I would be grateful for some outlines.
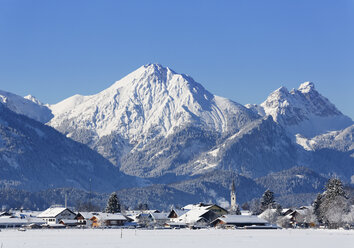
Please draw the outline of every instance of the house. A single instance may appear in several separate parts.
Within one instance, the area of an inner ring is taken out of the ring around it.
[[[284,219],[285,217],[288,221],[289,225],[293,226],[297,226],[300,225],[304,227],[315,226],[315,221],[311,216],[313,209],[310,205],[309,207],[301,207],[297,209],[291,211],[287,211],[284,215]]]
[[[26,220],[19,218],[8,216],[4,217],[1,217],[0,220],[0,228],[11,228],[22,227],[24,225],[28,224],[27,220]]]
[[[170,218],[170,221],[173,222],[184,223],[190,226],[206,226],[210,224],[214,220],[218,217],[227,214],[227,210],[226,210],[219,206],[214,204],[208,204],[201,203],[197,204],[189,204],[182,208],[182,211],[174,210],[170,212],[169,216],[177,218]]]
[[[12,228],[25,226],[29,226],[34,224],[39,226],[45,223],[46,222],[41,219],[33,217],[20,218],[15,216],[4,216],[0,217],[0,228]]]
[[[152,218],[151,213],[143,213],[143,212],[139,214],[135,217],[136,222],[140,225],[139,226],[143,227],[147,227],[151,225],[153,221],[153,216]]]
[[[213,220],[218,217],[213,211],[202,208],[196,208],[188,211],[184,214],[178,218],[174,219],[174,222],[181,223],[183,223],[191,227],[196,226],[206,226]]]
[[[112,214],[110,213],[99,213],[95,215],[90,219],[92,222],[92,227],[96,227],[94,228],[101,227],[105,227],[122,226],[128,221],[126,217],[119,213]]]
[[[78,212],[78,213],[75,218],[77,220],[78,224],[78,226],[88,226],[86,227],[92,226],[92,221],[90,219],[96,214],[97,216],[97,213],[93,212]]]
[[[269,226],[269,223],[265,220],[254,215],[249,216],[245,215],[225,215],[218,218],[211,223],[211,226],[216,227],[239,227],[237,228],[243,227],[243,228],[252,226],[263,227]]]
[[[166,223],[169,222],[169,217],[168,219],[169,213],[151,213],[150,216],[151,216],[150,218],[155,226],[159,226],[160,227],[165,226]]]
[[[74,212],[67,208],[61,207],[51,207],[49,208],[38,215],[37,217],[43,219],[48,225],[59,224],[60,220],[64,219],[67,220],[74,220],[76,216],[76,215]]]

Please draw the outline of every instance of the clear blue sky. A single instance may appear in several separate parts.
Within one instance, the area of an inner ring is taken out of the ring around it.
[[[313,81],[320,92],[327,97],[344,113],[354,119],[354,0],[277,0],[192,1],[172,1],[64,0],[0,0],[0,89],[22,95],[32,94],[45,103],[55,103],[74,94],[94,94],[106,88],[114,82],[142,65],[149,63],[159,63],[181,73],[189,74],[212,93],[229,98],[243,104],[250,103],[261,103],[270,92],[280,87],[295,88],[303,81]]]

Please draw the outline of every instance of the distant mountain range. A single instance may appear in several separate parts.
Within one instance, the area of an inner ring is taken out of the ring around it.
[[[75,95],[54,105],[43,104],[32,96],[22,97],[0,90],[1,113],[0,118],[0,145],[1,185],[29,190],[36,190],[57,187],[76,187],[88,190],[88,178],[92,178],[95,190],[105,191],[133,187],[129,192],[152,191],[158,187],[160,192],[169,188],[177,195],[187,194],[202,200],[220,201],[227,194],[232,178],[244,178],[239,187],[240,200],[247,201],[249,197],[255,197],[267,188],[275,188],[279,195],[304,194],[320,191],[326,178],[334,175],[340,177],[347,183],[354,182],[353,121],[342,113],[326,98],[317,92],[313,83],[307,82],[290,91],[283,87],[275,91],[260,105],[251,104],[243,105],[210,93],[190,77],[157,64],[151,64],[141,67],[98,94],[89,96]],[[301,178],[298,170],[305,174],[308,181],[296,184]],[[241,197],[243,190],[254,192]],[[161,193],[162,200],[169,198]],[[292,188],[287,191],[283,187]]]

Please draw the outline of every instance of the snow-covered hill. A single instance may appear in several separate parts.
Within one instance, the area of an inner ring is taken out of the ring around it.
[[[269,115],[273,117],[274,121],[286,128],[291,134],[300,134],[306,137],[310,138],[323,133],[343,129],[353,124],[353,121],[348,117],[344,115],[326,98],[321,95],[315,88],[314,84],[310,82],[304,82],[298,89],[294,89],[289,92],[284,86],[271,93],[267,99],[261,105],[253,105],[249,104],[245,106],[262,116]]]
[[[34,97],[30,95],[23,97],[7,92],[0,90],[0,103],[4,104],[8,108],[16,113],[24,115],[28,117],[44,123],[48,122],[53,116],[50,109],[39,101]]]

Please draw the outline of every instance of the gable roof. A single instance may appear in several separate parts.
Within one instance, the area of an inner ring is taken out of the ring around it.
[[[43,218],[54,218],[58,216],[60,214],[66,210],[73,214],[73,215],[77,215],[69,209],[64,207],[51,207],[41,213],[36,217]]]
[[[197,204],[189,204],[183,207],[182,209],[185,210],[201,209],[205,209],[208,210],[213,208],[217,208],[225,212],[225,213],[229,212],[227,210],[219,206],[220,205],[212,204],[199,203]]]
[[[170,218],[172,217],[170,217],[174,211],[175,214],[176,212],[177,217],[179,217],[183,215],[184,214],[190,210],[186,209],[172,209],[168,216]]]
[[[99,214],[92,216],[95,217],[100,220],[126,220],[128,219],[121,214],[119,213],[114,214],[108,213],[99,213]]]
[[[150,214],[154,220],[166,220],[168,219],[168,215],[170,214],[167,213],[152,213]]]
[[[186,223],[194,223],[202,219],[204,214],[205,214],[211,210],[209,210],[205,209],[202,208],[198,209],[194,209],[190,210],[178,218],[179,221]]]
[[[90,219],[96,214],[98,213],[92,212],[79,212],[76,217],[76,218],[81,215],[84,219]]]

